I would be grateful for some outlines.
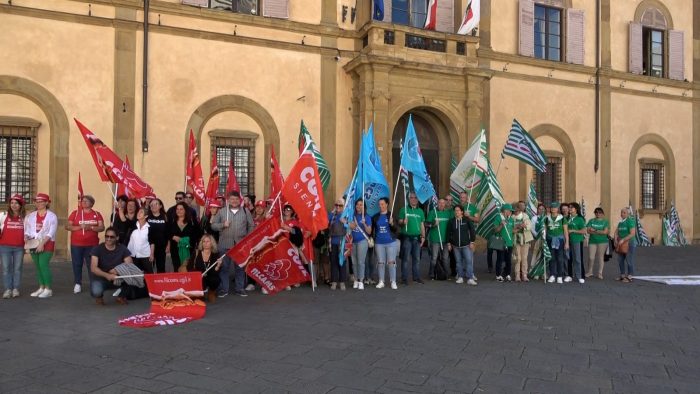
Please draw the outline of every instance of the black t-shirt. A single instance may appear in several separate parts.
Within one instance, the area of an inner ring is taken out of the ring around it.
[[[120,244],[116,244],[114,250],[109,251],[103,243],[94,247],[90,255],[98,258],[98,266],[103,272],[108,272],[124,262],[125,258],[131,256],[129,250],[124,246]]]
[[[149,235],[152,234],[153,240],[156,245],[163,246],[167,243],[168,234],[167,229],[166,216],[161,214],[160,216],[156,217],[152,215],[148,215],[147,221],[149,224]]]

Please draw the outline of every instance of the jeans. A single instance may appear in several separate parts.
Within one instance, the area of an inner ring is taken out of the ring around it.
[[[23,267],[23,260],[24,250],[22,247],[4,246],[0,246],[0,256],[2,260],[3,270],[3,282],[5,290],[19,289],[20,287],[21,276]]]
[[[353,242],[352,246],[351,255],[353,267],[353,271],[356,276],[356,281],[363,281],[365,276],[365,262],[367,254],[368,246],[368,241],[364,239],[357,242]]]
[[[571,275],[573,279],[582,279],[581,271],[582,257],[582,243],[571,243],[570,246],[570,252],[572,264],[572,275]]]
[[[93,274],[90,274],[90,290],[92,297],[97,298],[102,298],[103,294],[106,290],[119,288],[120,287],[113,284],[113,283],[102,277],[99,277]]]
[[[499,276],[509,276],[511,272],[511,265],[512,247],[505,247],[504,250],[497,250],[496,275]],[[503,262],[505,264],[502,266]]]
[[[408,281],[408,271],[409,259],[412,259],[412,277],[414,281],[420,280],[419,266],[420,264],[420,237],[412,237],[406,236],[401,242],[401,276],[403,281]]]
[[[564,259],[564,247],[563,242],[559,247],[559,249],[551,249],[552,258],[549,263],[549,275],[557,277],[563,277],[565,272]],[[549,246],[551,247],[551,240],[547,240],[550,241]]]
[[[79,246],[71,245],[71,256],[74,279],[74,284],[80,285],[82,281],[82,268],[84,264],[87,269],[89,279],[92,279],[90,273],[90,266],[91,256],[90,254],[94,246]]]
[[[367,256],[365,262],[365,274],[364,278],[369,280],[373,280],[372,279],[374,272],[374,260],[373,262],[374,254],[374,248],[369,248],[367,254]]]
[[[396,240],[392,243],[388,244],[376,244],[375,249],[377,260],[377,264],[378,278],[380,282],[384,282],[385,276],[385,265],[388,265],[390,280],[392,282],[396,282],[396,257],[400,244],[398,240]]]
[[[340,260],[339,253],[341,253],[340,249],[340,245],[334,244],[331,247],[330,257],[331,273],[331,282],[347,282],[347,259],[343,265],[344,266],[340,266]]]
[[[446,245],[438,243],[431,243],[430,245],[431,257],[429,269],[429,276],[431,279],[435,278],[436,272],[436,268],[438,257],[441,261],[440,264],[446,277],[448,273],[446,265],[449,263],[449,251]]]
[[[234,291],[239,292],[243,291],[245,286],[245,270],[237,265],[228,255],[224,255],[219,273],[221,282],[218,290],[220,294],[228,294],[230,286],[230,273],[231,267],[233,264],[234,274]]]
[[[473,251],[467,246],[465,247],[454,247],[453,250],[455,255],[456,261],[456,276],[460,278],[469,279],[474,279],[473,264]]]
[[[620,272],[620,275],[623,276],[625,275],[625,267],[626,269],[627,275],[631,276],[634,275],[634,254],[636,247],[636,242],[632,241],[626,241],[629,242],[629,248],[628,253],[624,255],[620,254],[617,254]]]

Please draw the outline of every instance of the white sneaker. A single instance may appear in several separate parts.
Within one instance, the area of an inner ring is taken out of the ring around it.
[[[263,295],[268,295],[268,291],[264,288],[262,288],[261,291]]]
[[[511,276],[509,275],[508,274],[505,278],[505,279],[507,282],[511,282],[512,280]]]
[[[557,279],[553,276],[550,276],[548,280],[548,283],[554,283],[556,280]]]
[[[31,297],[37,297],[44,291],[44,287],[42,287],[38,289],[30,294]]]
[[[394,290],[398,289],[397,283],[394,281],[392,281],[391,284],[391,289],[395,289]]]
[[[462,277],[458,277],[455,283],[457,284],[461,284],[465,282],[464,281]]]
[[[478,281],[478,278],[474,275],[472,278],[474,281]]]
[[[477,284],[477,282],[473,279],[468,279],[467,281],[467,285],[474,286],[478,285]]]
[[[52,290],[50,289],[45,289],[36,297],[41,298],[47,298],[52,297]]]
[[[291,291],[292,290],[290,286],[286,286],[285,290],[287,291]]]
[[[557,282],[558,284],[562,284],[563,282],[561,277],[557,277]]]
[[[501,276],[497,276],[496,279],[496,281],[501,282],[505,281],[503,280],[505,279]]]
[[[381,289],[385,287],[385,285],[383,281],[379,281],[377,285],[376,286],[377,289]]]
[[[121,295],[121,291],[122,289],[120,288],[118,289],[114,292],[112,296],[115,297],[119,297],[120,293]]]
[[[16,298],[20,296],[20,293],[18,289],[13,289],[12,292],[12,298]]]
[[[568,276],[564,278],[564,282],[568,283],[571,282],[572,282],[572,278],[569,276]]]
[[[74,294],[78,294],[81,293],[81,285],[79,284],[75,284],[74,287],[73,292]]]
[[[581,278],[582,279],[578,279],[578,281],[580,284],[584,284],[585,283],[585,279]]]
[[[7,299],[11,298],[12,292],[13,291],[9,290],[9,289],[4,292],[2,297],[3,299]]]
[[[358,289],[359,285],[362,282],[354,281],[353,284],[353,289]]]
[[[247,285],[245,289],[247,291],[254,291],[255,289],[255,285],[251,283],[252,284]]]
[[[358,286],[357,289],[360,290],[364,290],[364,283],[362,282],[358,282]]]

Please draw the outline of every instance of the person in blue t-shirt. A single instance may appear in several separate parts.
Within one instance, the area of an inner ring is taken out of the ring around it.
[[[379,281],[375,288],[381,289],[385,287],[384,281],[385,277],[385,266],[389,268],[390,284],[392,289],[397,290],[396,273],[396,258],[400,244],[397,234],[399,230],[395,224],[390,211],[388,212],[389,202],[388,198],[384,197],[379,200],[379,206],[380,212],[376,214],[372,217],[372,226],[375,242],[375,251],[377,259],[377,269]]]
[[[340,247],[342,239],[346,235],[346,230],[344,224],[341,220],[341,216],[345,203],[343,198],[336,200],[333,210],[328,214],[329,226],[330,253],[331,276],[331,289],[335,291],[339,283],[341,290],[345,290],[345,283],[347,280],[347,270],[346,265],[340,266],[339,252],[341,253]]]

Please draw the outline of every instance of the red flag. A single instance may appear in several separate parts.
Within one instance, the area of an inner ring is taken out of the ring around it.
[[[438,0],[429,0],[427,8],[427,14],[424,29],[429,30],[435,30],[436,28],[437,5]]]
[[[282,189],[282,195],[288,203],[292,205],[302,225],[311,232],[312,239],[316,236],[318,232],[328,227],[328,218],[326,212],[324,197],[321,191],[321,184],[317,167],[316,162],[311,151],[307,150],[301,154],[291,171]]]
[[[279,165],[275,155],[274,146],[271,146],[271,177],[270,198],[274,199],[277,195],[282,189],[284,185],[284,178],[281,173]]]
[[[129,189],[122,183],[117,184],[117,194],[116,192],[117,197],[124,195],[128,197],[126,198],[131,198]],[[130,165],[129,159],[127,155],[125,155],[125,159],[124,164],[126,167],[131,168]]]
[[[115,179],[111,177],[108,169],[106,168],[102,159],[96,152],[96,148],[107,146],[92,132],[88,129],[80,122],[74,118],[74,119],[85,141],[94,163],[102,181],[116,183]]]
[[[150,313],[137,315],[119,320],[119,325],[140,328],[180,324],[203,318],[206,312],[206,305],[203,300],[204,294],[202,286],[202,276],[200,272],[189,272],[185,273],[174,273],[146,274],[144,277],[151,299]]]
[[[187,156],[186,181],[188,188],[192,189],[197,204],[201,205],[205,205],[205,191],[200,158],[197,148],[196,142],[192,130],[190,130],[188,155]]]
[[[233,158],[229,159],[228,174],[226,185],[226,197],[228,198],[230,192],[235,191],[240,192],[240,187],[237,180],[234,169],[233,162]]]
[[[110,149],[105,146],[96,148],[96,153],[103,163],[104,167],[111,178],[115,183],[122,184],[129,192],[132,198],[138,199],[148,197],[154,197],[155,195],[151,186],[144,181],[125,163]]]
[[[206,201],[205,205],[208,211],[210,203],[216,200],[216,197],[218,193],[218,190],[220,179],[218,167],[217,156],[216,150],[212,157],[211,170],[206,192]]]
[[[255,227],[255,229],[246,236],[227,252],[227,255],[237,264],[242,267],[247,263],[248,259],[260,250],[270,238],[276,236],[281,227],[279,217],[273,216],[271,218],[267,219]]]
[[[271,242],[246,265],[246,273],[258,283],[270,294],[274,294],[289,286],[309,281],[311,279],[309,274],[304,267],[296,249],[285,236],[279,236],[275,242]]]
[[[81,202],[84,195],[84,193],[81,178],[81,174],[79,171],[78,182],[78,209],[82,208],[81,207]]]

